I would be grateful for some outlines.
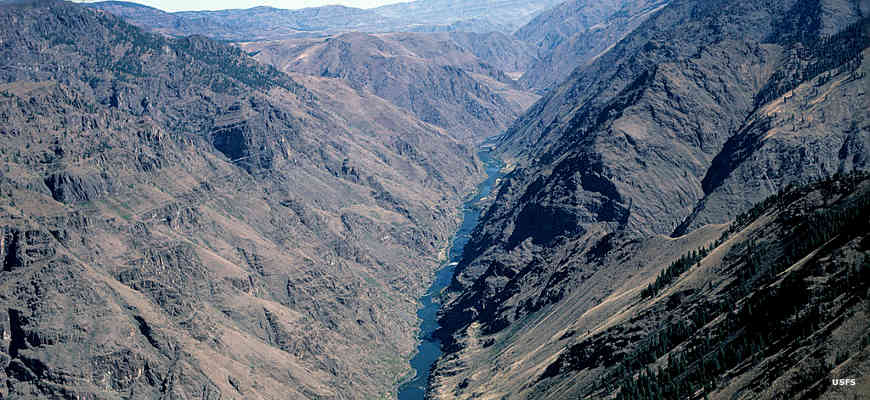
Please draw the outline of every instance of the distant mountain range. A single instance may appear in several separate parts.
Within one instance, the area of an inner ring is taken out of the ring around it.
[[[287,10],[264,7],[236,10],[167,13],[154,8],[127,2],[98,2],[87,5],[118,16],[127,21],[152,31],[171,36],[203,35],[215,39],[235,42],[260,61],[271,64],[283,71],[344,80],[356,88],[365,89],[413,113],[422,120],[449,130],[455,136],[475,140],[500,133],[540,96],[515,81],[538,62],[537,48],[508,34],[555,1],[520,2],[514,1],[460,2],[422,0],[366,10],[339,6]]]
[[[420,0],[369,9],[331,6],[293,10],[259,7],[241,10],[203,11],[170,13],[134,3],[113,1],[92,3],[88,5],[117,15],[136,25],[170,36],[204,35],[215,39],[237,42],[268,41],[295,38],[331,36],[349,32],[381,33],[392,32],[441,32],[498,33],[513,36],[515,51],[533,48],[535,59],[516,68],[503,69],[507,72],[517,72],[518,85],[524,89],[544,93],[566,78],[577,67],[589,62],[620,40],[667,2],[667,0],[608,0],[600,1],[578,0],[564,2],[549,0],[526,2],[510,0],[471,1]]]
[[[511,33],[526,23],[539,13],[563,2],[563,0],[418,0],[407,2],[397,3],[376,8],[372,10],[378,14],[397,19],[410,26],[417,26],[417,30],[431,30],[446,26],[454,26],[458,30],[478,32],[500,31],[504,33]]]
[[[345,79],[355,87],[364,87],[426,121],[448,129],[464,137],[483,137],[500,133],[538,97],[531,92],[543,93],[568,76],[574,68],[588,62],[617,42],[666,2],[647,0],[619,0],[600,2],[575,1],[556,5],[554,1],[524,2],[509,1],[451,2],[436,0],[421,0],[367,10],[337,6],[290,10],[261,7],[239,10],[170,13],[128,2],[98,2],[89,6],[115,14],[134,24],[171,36],[202,34],[216,39],[239,42],[260,61],[270,63],[284,71]]]
[[[490,0],[484,1],[466,0],[456,1],[434,0],[419,0],[414,2],[399,3],[372,9],[363,9],[340,6],[329,6],[292,10],[264,7],[236,10],[178,12],[170,13],[136,3],[115,1],[88,3],[88,6],[108,11],[128,20],[135,25],[146,27],[168,35],[181,36],[200,34],[221,40],[242,41],[271,40],[325,35],[351,31],[368,32],[425,31],[512,32],[530,20],[538,13],[561,2],[557,0]]]

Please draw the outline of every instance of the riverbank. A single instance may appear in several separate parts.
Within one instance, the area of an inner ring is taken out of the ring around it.
[[[489,151],[484,150],[479,153],[479,157],[484,165],[487,178],[478,187],[475,195],[463,205],[463,219],[459,228],[452,238],[447,260],[443,267],[437,272],[432,284],[426,293],[420,300],[421,308],[417,311],[421,322],[417,352],[410,362],[415,374],[413,378],[399,387],[398,394],[398,400],[424,400],[426,388],[432,366],[442,354],[440,341],[432,335],[438,328],[437,315],[441,304],[440,300],[442,291],[450,284],[455,267],[461,257],[462,252],[479,220],[482,209],[478,205],[482,199],[489,195],[496,183],[503,175],[501,171],[503,166],[500,160],[492,158]]]

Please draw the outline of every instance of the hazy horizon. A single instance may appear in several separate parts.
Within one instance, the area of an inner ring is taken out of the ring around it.
[[[208,0],[137,0],[129,2],[145,5],[169,12],[236,9],[246,9],[259,6],[267,6],[285,9],[298,9],[331,5],[340,5],[361,8],[373,8],[385,5],[412,1],[410,0]],[[80,3],[87,3],[100,2],[105,0],[71,0]]]

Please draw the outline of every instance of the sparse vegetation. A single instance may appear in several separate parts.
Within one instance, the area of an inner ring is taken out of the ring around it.
[[[863,60],[863,50],[870,46],[870,17],[866,17],[861,20],[850,25],[835,35],[812,38],[800,35],[790,45],[790,53],[788,61],[772,75],[762,90],[756,95],[755,102],[756,106],[760,106],[782,96],[802,83],[821,75],[817,85],[822,85],[835,76],[845,73],[857,74],[854,78],[862,77],[857,71]],[[799,32],[806,33],[809,29],[800,29]]]
[[[641,298],[649,298],[654,297],[663,289],[669,285],[701,260],[714,248],[721,244],[717,242],[707,247],[703,247],[686,254],[666,267],[657,277],[655,281],[647,286],[641,293]]]
[[[655,297],[658,293],[676,280],[685,272],[702,260],[711,251],[726,241],[730,235],[745,228],[766,212],[781,209],[810,191],[818,189],[847,193],[853,190],[858,183],[866,179],[870,174],[863,171],[856,171],[846,175],[839,174],[829,179],[821,179],[815,183],[800,187],[790,185],[754,206],[749,210],[738,215],[722,236],[709,246],[699,248],[680,257],[661,272],[653,283],[640,292],[642,298]],[[802,254],[807,247],[812,248],[818,245],[818,240],[827,240],[839,229],[837,224],[854,217],[860,217],[854,213],[861,213],[860,206],[856,209],[841,211],[836,215],[812,215],[809,225],[813,227],[806,232],[804,240],[790,243],[789,246],[797,246],[801,248],[790,248],[791,255]],[[763,255],[751,250],[747,256],[747,268],[743,270],[742,278],[747,279],[759,271],[759,264],[763,262]],[[789,258],[782,264],[791,265],[795,260]],[[768,273],[774,274],[780,272],[769,268]],[[755,246],[750,242],[750,248]]]
[[[772,285],[784,270],[818,249],[833,249],[869,232],[866,221],[870,220],[870,194],[865,193],[825,210],[804,210],[802,215],[779,216],[778,221],[791,230],[778,241],[759,244],[751,241],[744,247],[737,279],[730,288],[725,301],[713,304],[702,301],[688,319],[669,323],[643,342],[622,361],[615,374],[621,381],[618,399],[680,399],[714,388],[719,377],[726,371],[748,360],[757,359],[784,345],[810,336],[833,318],[824,316],[816,304],[847,293],[859,296],[870,284],[870,277],[866,258],[831,281],[822,292],[809,292],[805,277],[818,272],[811,269],[785,276],[778,285]],[[775,210],[782,211],[811,191],[822,191],[831,199],[850,193],[862,182],[866,182],[869,174],[857,172],[818,181],[802,187],[790,187],[770,197],[739,217],[729,233],[748,225],[761,215]],[[696,257],[696,251],[672,264],[670,274],[663,273],[662,278],[671,277]],[[808,383],[816,381],[825,375],[828,368],[821,365],[802,378]],[[724,320],[711,330],[703,327],[717,315],[724,315]],[[653,369],[649,366],[667,354],[667,367]],[[741,304],[736,313],[729,310],[729,305]],[[835,363],[844,361],[843,354],[835,354]],[[681,344],[682,350],[674,351]]]

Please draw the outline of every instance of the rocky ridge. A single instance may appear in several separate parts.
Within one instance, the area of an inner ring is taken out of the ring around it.
[[[769,198],[729,224],[709,225],[679,238],[637,236],[630,233],[590,232],[566,243],[545,257],[530,261],[494,296],[504,314],[529,313],[517,321],[496,329],[500,319],[477,318],[457,339],[453,353],[441,359],[429,386],[432,398],[522,398],[545,399],[584,398],[650,399],[751,398],[755,399],[802,398],[839,399],[866,392],[870,384],[864,377],[870,366],[870,336],[867,292],[870,287],[870,233],[865,222],[870,211],[870,181],[866,173],[837,177],[801,187],[791,187]],[[847,376],[856,378],[855,386],[834,386],[829,382]]]
[[[576,0],[563,3],[542,13],[514,33],[514,37],[535,46],[538,50],[538,59],[528,69],[519,81],[521,86],[539,91],[544,92],[563,82],[575,68],[588,64],[621,40],[650,16],[668,2],[663,0],[599,1]]]
[[[479,140],[503,132],[513,120],[535,100],[537,96],[519,88],[513,78],[534,61],[533,51],[521,42],[499,33],[480,34],[468,33],[393,33],[381,34],[347,33],[323,39],[309,39],[245,43],[240,46],[262,62],[270,64],[283,71],[344,80],[357,89],[369,91],[414,114],[421,120],[442,127],[460,139]]]

